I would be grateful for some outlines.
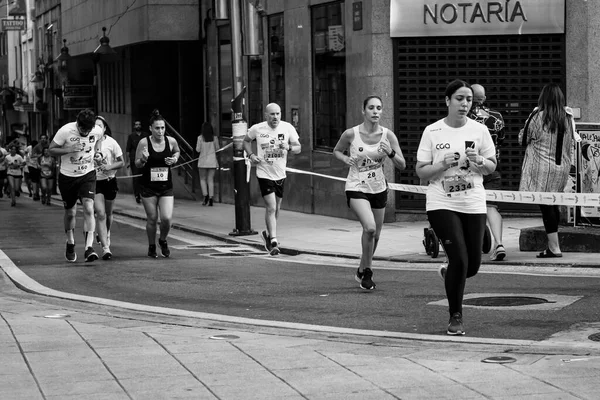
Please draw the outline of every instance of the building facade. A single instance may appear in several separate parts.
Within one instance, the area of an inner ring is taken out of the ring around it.
[[[406,172],[395,172],[390,164],[385,167],[389,182],[419,184],[414,172],[416,149],[424,127],[445,115],[443,91],[449,81],[457,77],[486,86],[488,105],[505,115],[508,139],[500,162],[506,190],[517,189],[523,149],[516,144],[516,136],[544,84],[557,81],[564,90],[569,105],[578,112],[578,121],[600,122],[600,40],[600,4],[595,1],[538,0],[457,2],[442,0],[333,0],[239,0],[243,24],[240,37],[232,37],[230,0],[105,1],[87,0],[16,0],[0,4],[0,12],[8,18],[28,20],[23,32],[1,31],[0,70],[2,77],[2,130],[9,133],[21,124],[27,125],[33,139],[46,132],[52,135],[62,124],[73,119],[81,107],[93,107],[110,122],[115,138],[124,148],[135,119],[142,120],[145,130],[151,110],[159,109],[177,136],[193,148],[202,122],[209,121],[226,145],[231,138],[231,101],[239,78],[246,88],[245,117],[250,125],[263,121],[263,107],[270,102],[281,104],[283,118],[298,127],[303,153],[290,157],[288,166],[316,174],[289,174],[283,207],[302,212],[353,218],[346,205],[343,183],[320,175],[345,177],[348,169],[334,158],[331,151],[343,131],[362,122],[362,100],[373,93],[383,98],[384,112],[381,123],[396,133],[408,164]],[[390,192],[386,221],[424,213],[424,197],[401,192]],[[234,203],[231,152],[223,152],[217,180],[218,201]],[[232,44],[243,43],[242,78],[233,77]],[[194,198],[194,186],[184,177],[177,184],[177,194]],[[263,205],[252,170],[250,204]],[[25,3],[23,16],[8,16],[11,3]],[[114,54],[98,54],[101,39],[108,43]],[[505,208],[517,212],[538,211],[509,203]],[[130,191],[130,181],[120,180],[121,191]],[[65,51],[69,57],[57,60]]]
[[[445,115],[443,91],[447,83],[456,77],[486,86],[489,107],[501,112],[506,120],[507,138],[500,165],[506,190],[517,190],[523,150],[516,142],[518,133],[545,83],[556,82],[563,88],[569,105],[578,113],[578,121],[600,122],[600,86],[598,62],[600,46],[600,3],[587,1],[542,0],[455,2],[443,0],[373,0],[369,1],[277,0],[249,1],[242,1],[242,9],[248,2],[260,10],[263,51],[261,56],[244,56],[244,85],[248,87],[247,103],[249,124],[261,121],[261,108],[273,100],[281,105],[284,119],[297,122],[303,150],[301,156],[289,159],[291,167],[321,174],[345,177],[347,169],[332,157],[332,149],[344,129],[362,123],[362,98],[375,93],[383,98],[384,112],[381,124],[394,130],[408,163],[406,172],[393,172],[390,163],[387,173],[389,182],[419,184],[414,171],[417,147],[424,127]],[[205,5],[205,40],[208,45],[207,76],[209,114],[222,136],[230,135],[228,103],[230,96],[230,22],[215,14],[223,1]],[[344,217],[352,217],[345,205],[343,183],[317,176],[288,174],[289,195],[283,207],[305,212]],[[424,212],[424,196],[395,192],[391,196],[385,220]],[[507,204],[503,209],[517,212],[538,212],[536,208]],[[251,180],[252,203],[261,204],[258,189]]]

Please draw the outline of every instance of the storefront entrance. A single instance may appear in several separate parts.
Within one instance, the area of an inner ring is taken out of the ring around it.
[[[396,173],[396,181],[405,184],[420,184],[415,172],[417,149],[423,129],[429,124],[445,116],[444,88],[452,80],[458,78],[471,83],[478,83],[486,87],[487,106],[502,113],[506,127],[506,140],[501,152],[500,169],[505,190],[518,190],[521,166],[524,150],[517,142],[517,136],[531,110],[536,106],[539,93],[544,85],[551,82],[559,83],[565,94],[565,36],[561,34],[536,35],[426,37],[394,38],[395,124],[394,129],[407,162],[407,170]],[[397,211],[424,210],[424,196],[400,192],[396,192]],[[517,212],[537,212],[537,207],[507,203],[502,209]]]

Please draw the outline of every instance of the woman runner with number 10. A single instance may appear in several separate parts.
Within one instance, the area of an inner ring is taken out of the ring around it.
[[[487,127],[467,117],[469,111],[472,105],[473,93],[469,84],[461,80],[454,80],[446,88],[445,99],[448,112],[447,116],[426,127],[421,138],[417,153],[416,173],[422,181],[429,182],[426,197],[426,211],[431,226],[441,243],[448,259],[448,267],[442,266],[439,273],[445,283],[446,294],[448,299],[450,319],[447,330],[448,335],[465,335],[462,318],[462,303],[467,278],[475,276],[480,268],[484,232],[486,225],[486,196],[483,184],[483,176],[491,173],[496,169],[495,147]]]
[[[143,171],[141,181],[142,189],[142,202],[147,216],[146,229],[149,244],[147,256],[153,258],[157,258],[156,243],[157,224],[160,212],[160,232],[158,242],[163,257],[170,257],[170,250],[167,243],[167,237],[170,230],[174,203],[174,198],[171,167],[177,163],[180,153],[177,141],[173,138],[166,135],[166,122],[156,109],[152,115],[149,123],[151,135],[140,140],[137,147],[135,161],[135,166]]]

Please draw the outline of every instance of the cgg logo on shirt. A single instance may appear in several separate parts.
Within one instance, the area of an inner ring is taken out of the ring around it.
[[[450,149],[450,144],[448,143],[438,143],[437,145],[436,143],[435,149],[438,150],[446,149]]]

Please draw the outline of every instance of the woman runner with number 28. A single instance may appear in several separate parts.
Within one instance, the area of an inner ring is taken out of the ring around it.
[[[363,229],[361,238],[362,252],[360,263],[354,277],[363,290],[373,290],[376,286],[372,279],[372,259],[378,243],[383,224],[388,193],[388,187],[383,168],[385,160],[389,158],[397,169],[405,169],[406,163],[396,137],[393,132],[379,124],[383,109],[382,99],[377,96],[369,96],[364,100],[362,112],[364,120],[361,124],[347,130],[343,133],[333,151],[335,157],[350,167],[345,187],[347,202],[348,207],[353,211],[359,220]]]
[[[429,182],[426,197],[426,211],[431,226],[442,244],[448,260],[448,267],[442,266],[439,273],[445,283],[446,294],[448,299],[450,319],[447,330],[448,335],[465,335],[462,317],[462,304],[466,279],[475,276],[480,268],[484,232],[486,221],[486,197],[482,176],[492,173],[496,167],[495,148],[488,127],[466,117],[472,105],[473,93],[469,84],[461,80],[454,80],[446,88],[445,99],[448,110],[447,116],[426,127],[423,133],[417,152],[416,172],[420,179]]]

